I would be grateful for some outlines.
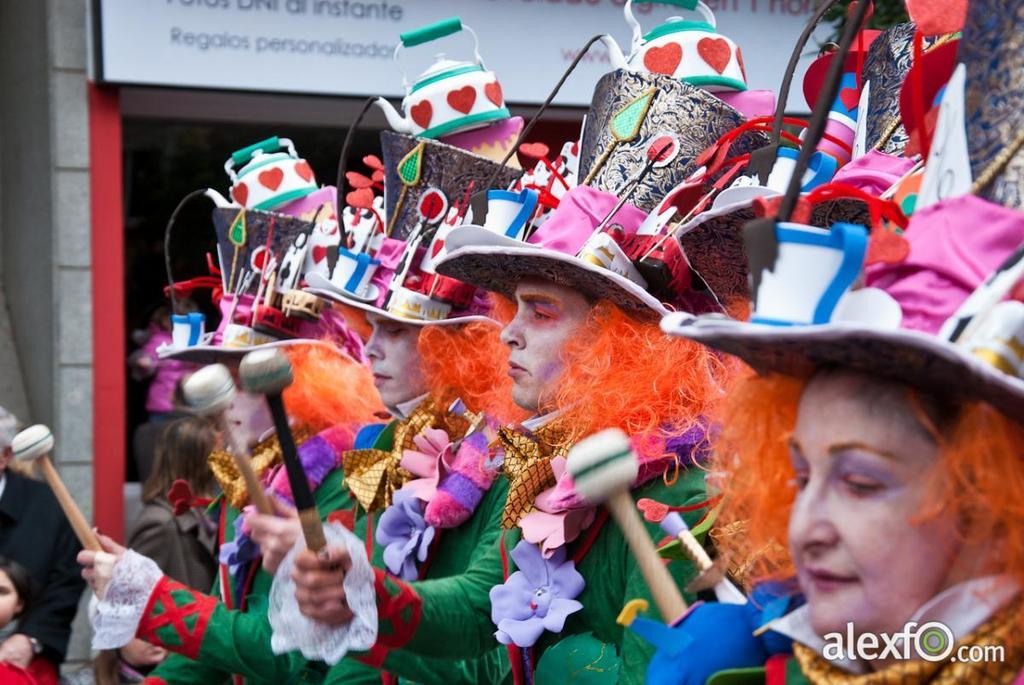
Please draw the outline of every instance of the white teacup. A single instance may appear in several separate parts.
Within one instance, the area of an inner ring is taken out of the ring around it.
[[[866,228],[856,224],[838,223],[827,229],[787,222],[781,222],[776,225],[778,256],[772,271],[764,269],[757,293],[753,322],[780,325],[800,325],[823,324],[830,322],[838,304],[859,276],[867,248],[868,236]]]
[[[331,281],[338,288],[360,299],[369,298],[371,281],[377,269],[380,265],[380,261],[371,257],[365,253],[355,253],[345,249],[338,249],[338,260],[335,266]]]
[[[519,192],[503,190],[492,190],[487,193],[487,215],[483,227],[488,230],[515,240],[523,240],[526,228],[536,209],[539,196],[536,191],[529,189],[524,189]]]

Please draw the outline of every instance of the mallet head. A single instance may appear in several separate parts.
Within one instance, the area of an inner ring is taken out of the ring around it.
[[[239,366],[239,375],[243,389],[251,393],[268,395],[279,394],[293,382],[293,372],[291,364],[287,357],[281,350],[274,348],[251,351],[244,356]]]
[[[18,433],[14,438],[11,445],[15,459],[22,461],[33,461],[49,454],[54,449],[54,438],[50,429],[46,425],[38,424],[29,427]]]
[[[230,407],[237,394],[234,382],[227,367],[219,363],[205,366],[194,373],[185,380],[182,388],[185,399],[191,409],[197,413],[204,416],[220,414]]]
[[[619,429],[611,428],[595,434],[577,443],[569,453],[566,466],[574,481],[576,490],[585,501],[595,504],[605,501],[613,494],[630,488],[638,476],[638,462],[627,435]]]

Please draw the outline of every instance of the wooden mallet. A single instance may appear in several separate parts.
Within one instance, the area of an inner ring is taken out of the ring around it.
[[[52,490],[59,504],[84,549],[100,552],[104,550],[82,512],[67,489],[55,468],[49,456],[54,446],[54,436],[46,425],[37,424],[23,430],[14,437],[11,445],[15,459],[26,462],[38,462],[44,478]]]
[[[278,348],[253,350],[244,356],[239,367],[239,374],[242,386],[247,392],[265,395],[274,423],[295,505],[297,509],[307,547],[315,553],[327,546],[319,514],[303,467],[299,459],[294,439],[289,426],[281,394],[293,381],[293,373],[290,361]]]
[[[213,364],[204,367],[191,375],[183,384],[183,394],[189,406],[195,413],[215,419],[224,438],[227,449],[244,481],[251,501],[261,514],[272,515],[274,510],[246,455],[248,450],[239,441],[227,421],[226,412],[235,400],[237,393],[234,382],[227,367],[221,364]]]
[[[567,469],[573,478],[577,493],[589,504],[604,504],[616,521],[635,558],[664,622],[668,625],[674,625],[686,612],[687,606],[674,580],[666,568],[644,526],[630,493],[630,489],[638,474],[638,463],[627,436],[621,430],[612,428],[597,433],[577,443],[568,454]]]

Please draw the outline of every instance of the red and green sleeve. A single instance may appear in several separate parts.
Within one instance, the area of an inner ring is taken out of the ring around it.
[[[509,670],[507,655],[493,638],[494,627],[490,620],[489,588],[503,580],[498,542],[500,514],[506,497],[507,483],[499,478],[483,498],[473,517],[455,529],[440,531],[439,544],[432,554],[426,580],[408,583],[378,569],[376,577],[379,615],[378,643],[367,655],[344,660],[332,668],[325,682],[339,685],[349,682],[350,674],[361,672],[363,662],[420,685],[466,685],[502,682]],[[374,552],[375,566],[382,567],[380,550]],[[361,521],[357,528],[365,533],[365,522]]]
[[[217,585],[211,596],[195,591],[165,577],[159,583],[150,598],[137,632],[137,636],[183,657],[209,675],[209,679],[185,681],[218,685],[232,674],[238,674],[252,682],[285,683],[299,677],[307,681],[319,681],[322,676],[311,677],[313,673],[322,673],[325,669],[317,664],[309,664],[298,652],[275,656],[270,647],[272,630],[267,617],[267,598],[273,578],[261,569],[256,572],[251,590],[247,598],[245,611],[229,609],[220,600]],[[341,486],[343,473],[336,469],[326,477],[315,492],[318,508],[324,516],[350,506],[348,493]],[[182,662],[177,659],[166,665],[162,664],[153,675],[177,684],[177,675],[171,671],[187,670]]]

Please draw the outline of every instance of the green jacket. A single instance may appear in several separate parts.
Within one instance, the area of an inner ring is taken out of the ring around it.
[[[603,681],[639,685],[644,682],[646,670],[655,648],[617,624],[616,618],[626,602],[638,598],[654,603],[634,558],[614,521],[608,519],[597,534],[588,553],[576,567],[587,583],[578,599],[584,607],[569,617],[561,634],[544,633],[533,650],[534,664],[559,682],[571,681],[576,670],[606,669],[610,677]],[[378,601],[387,615],[391,606],[414,607],[411,619],[401,626],[399,639],[392,639],[385,630],[379,639],[393,649],[422,656],[449,659],[472,659],[488,653],[498,644],[494,638],[495,626],[491,621],[489,591],[504,581],[500,543],[476,550],[477,556],[467,573],[451,578],[404,583],[390,576]],[[669,488],[659,479],[633,490],[634,499],[651,498],[671,506],[693,505],[706,500],[703,471],[693,468],[682,471],[678,482]],[[667,566],[681,587],[693,577],[693,567],[688,562],[673,561]],[[505,532],[504,549],[510,553],[519,540],[519,529]],[[573,635],[586,639],[589,632],[598,645],[581,651],[579,639],[558,645]],[[653,541],[660,541],[665,535],[656,524],[646,524]],[[707,511],[701,509],[684,514],[692,526]],[[570,557],[582,541],[585,534],[569,546]],[[586,660],[595,654],[600,655],[600,663]],[[516,569],[509,555],[509,574]],[[507,671],[503,681],[511,682],[511,671]],[[617,656],[608,651],[612,646]]]
[[[499,533],[498,523],[506,492],[505,479],[498,478],[483,498],[471,518],[457,528],[437,531],[439,538],[431,551],[426,579],[415,583],[418,588],[446,595],[448,599],[431,604],[444,612],[447,605],[464,606],[467,601],[479,601],[478,593],[464,593],[462,588],[467,578],[479,579],[481,588],[501,579],[500,562],[490,552],[497,549]],[[480,641],[470,658],[459,660],[443,658],[431,659],[411,651],[399,650],[347,658],[330,669],[324,684],[338,685],[381,681],[378,673],[373,681],[365,679],[366,667],[363,661],[379,663],[381,669],[409,683],[451,685],[501,682],[509,670],[506,652],[491,639]],[[382,512],[378,511],[368,516],[361,513],[355,524],[355,533],[365,539],[369,519],[375,531]],[[395,421],[377,436],[372,448],[386,451],[392,449]],[[372,561],[375,568],[384,569],[383,546],[374,544]],[[482,624],[472,621],[464,630],[475,636]],[[388,622],[382,622],[381,632],[389,631]],[[447,621],[443,613],[430,620]],[[463,612],[452,612],[452,619],[461,616]],[[489,611],[482,603],[479,609]]]

